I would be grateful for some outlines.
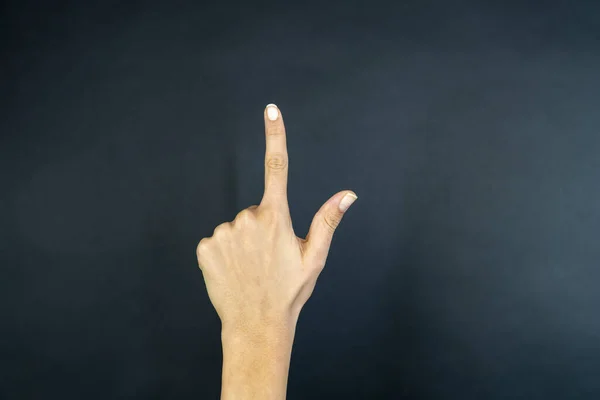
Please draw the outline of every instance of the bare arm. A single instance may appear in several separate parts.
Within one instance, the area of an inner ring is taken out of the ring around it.
[[[285,399],[292,346],[295,330],[295,322],[289,320],[287,326],[273,327],[261,326],[253,328],[251,332],[229,332],[225,328],[222,333],[223,357],[222,388],[221,400],[244,399],[257,399],[274,400]]]
[[[306,239],[297,238],[293,230],[287,197],[288,157],[285,128],[281,114],[276,106],[270,105],[264,111],[266,144],[265,163],[265,190],[261,204],[242,210],[233,221],[217,226],[212,237],[202,239],[197,247],[198,264],[203,274],[210,299],[222,322],[223,367],[221,399],[281,400],[286,398],[286,392],[291,353],[297,320],[301,309],[312,293],[317,279],[325,264],[333,235],[346,210],[357,197],[352,191],[337,192],[319,209],[312,222]]]

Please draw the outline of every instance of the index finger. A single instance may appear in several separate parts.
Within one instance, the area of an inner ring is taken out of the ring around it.
[[[261,204],[267,203],[287,206],[288,157],[285,128],[281,112],[275,104],[270,104],[265,107],[264,114],[266,144],[265,161],[265,190]]]

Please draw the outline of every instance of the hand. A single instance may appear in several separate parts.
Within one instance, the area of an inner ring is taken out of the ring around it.
[[[271,103],[264,112],[266,142],[265,165],[265,191],[260,205],[255,205],[241,211],[232,222],[226,222],[216,227],[212,237],[202,239],[197,246],[197,256],[210,299],[222,322],[223,328],[236,332],[267,328],[284,328],[295,325],[301,309],[312,293],[319,275],[325,265],[333,235],[346,210],[357,197],[352,191],[341,191],[334,195],[322,206],[313,219],[306,239],[298,238],[293,231],[287,198],[288,156],[284,123],[279,109]]]

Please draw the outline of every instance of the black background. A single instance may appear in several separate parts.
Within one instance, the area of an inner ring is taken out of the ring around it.
[[[120,2],[104,1],[2,3],[0,166],[1,336],[0,397],[6,399],[215,399],[219,397],[221,365],[220,324],[208,298],[195,256],[196,243],[242,209],[261,201],[264,181],[263,106],[278,103],[286,120],[290,164],[288,196],[296,233],[304,238],[314,213],[333,193],[350,188],[360,196],[336,231],[325,270],[299,320],[289,377],[288,399],[600,399],[600,11],[597,1],[530,1],[258,2]]]

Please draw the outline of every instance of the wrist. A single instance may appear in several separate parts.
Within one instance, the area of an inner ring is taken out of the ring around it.
[[[241,345],[248,346],[286,345],[293,340],[298,318],[292,315],[279,317],[264,318],[259,321],[248,319],[240,319],[225,321],[222,322],[221,336],[224,345],[233,346]]]

